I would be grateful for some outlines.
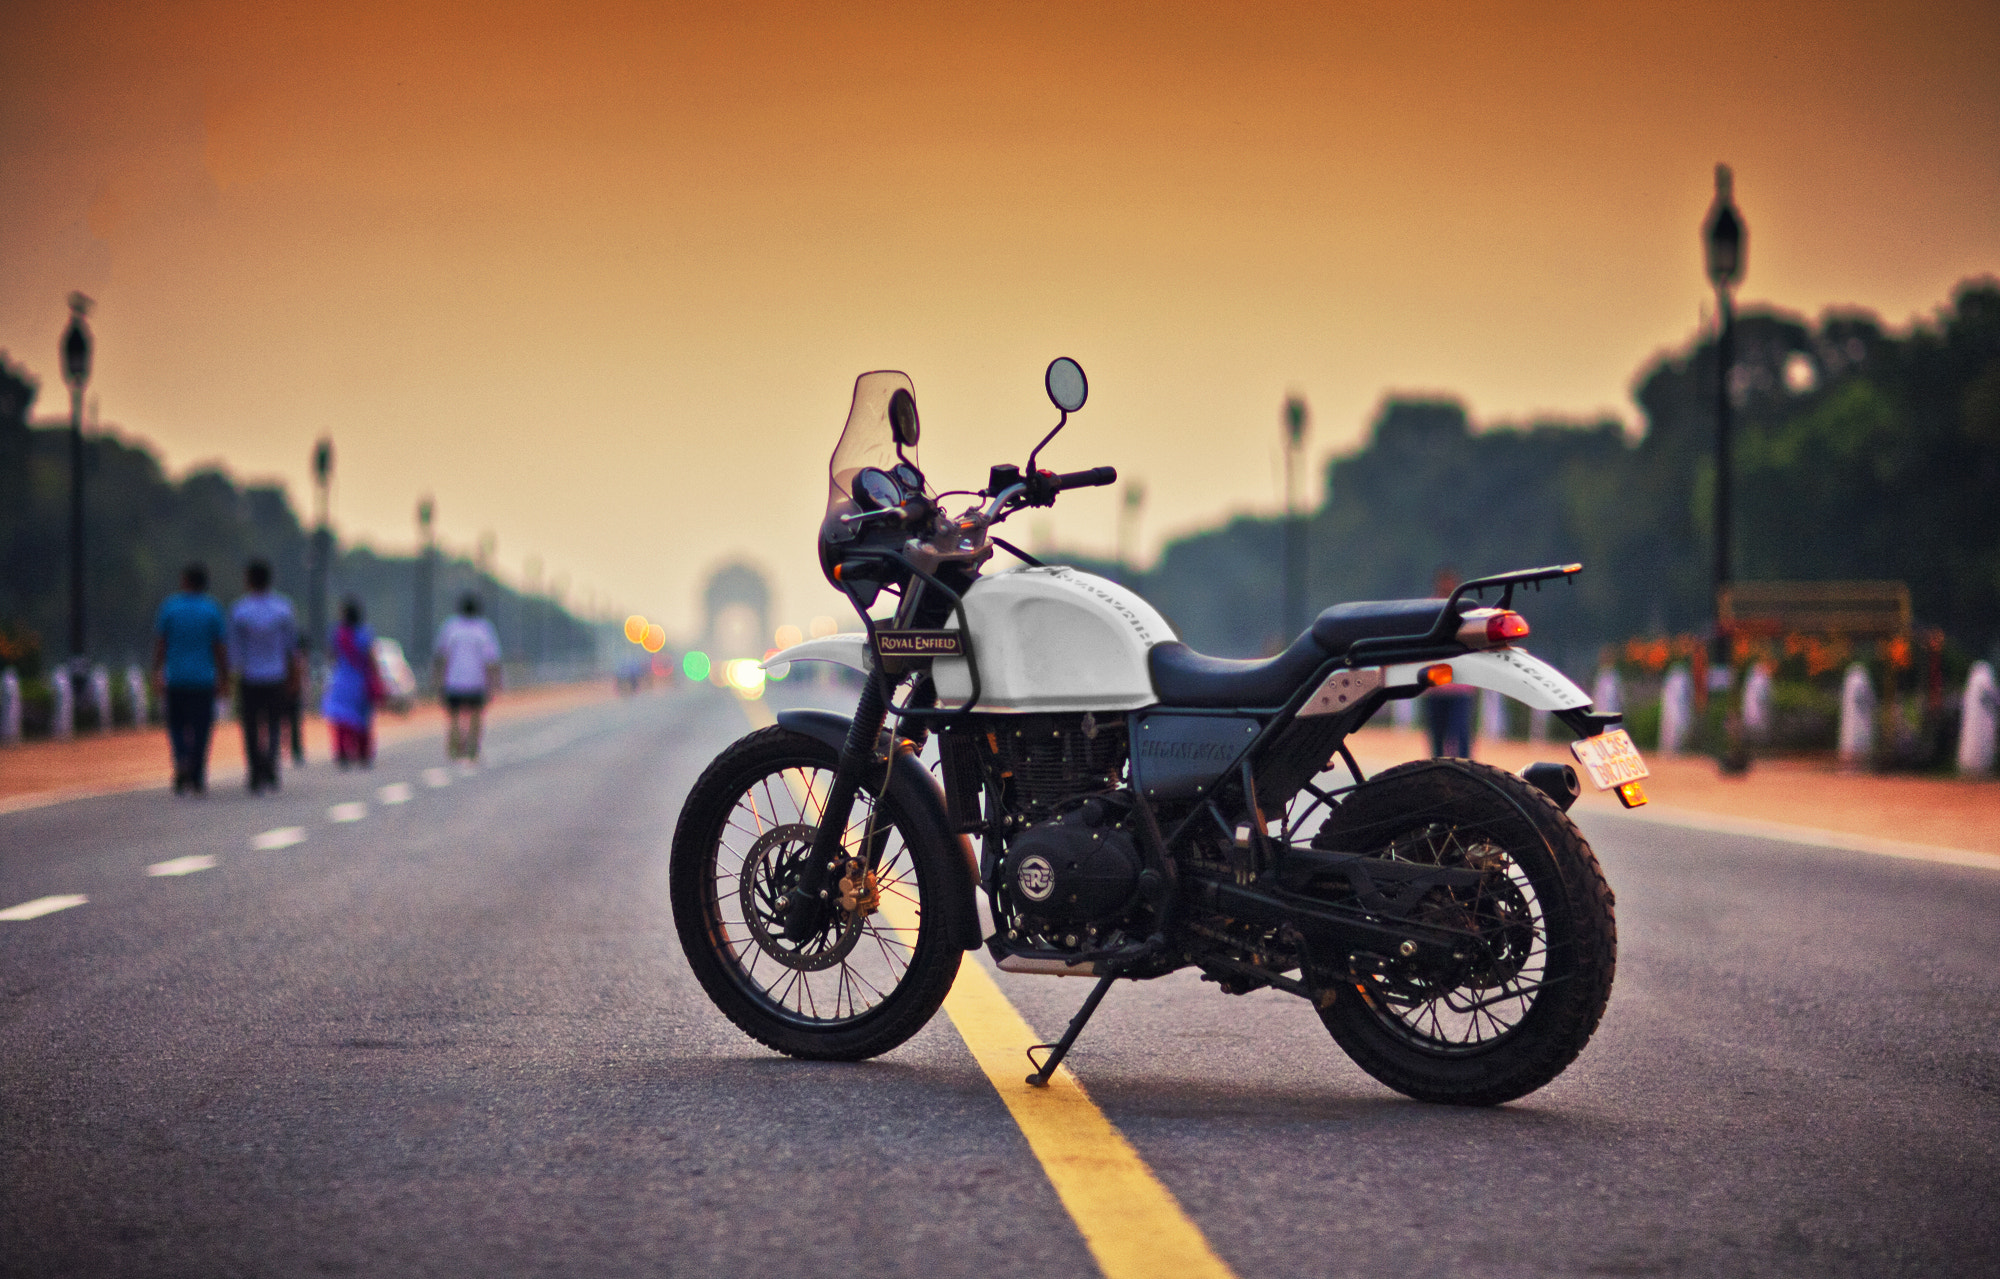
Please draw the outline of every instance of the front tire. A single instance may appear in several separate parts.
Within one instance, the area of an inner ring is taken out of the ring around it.
[[[942,896],[950,883],[940,858],[948,854],[913,834],[891,791],[876,810],[880,768],[856,798],[845,841],[851,909],[833,907],[816,933],[796,940],[784,936],[783,900],[810,849],[839,757],[834,746],[775,725],[738,740],[709,765],[691,792],[676,829],[669,865],[669,888],[676,928],[690,966],[711,1000],[745,1033],[781,1053],[811,1059],[860,1060],[888,1052],[918,1032],[938,1009],[956,976],[961,953],[947,937]],[[871,859],[864,851],[871,814],[876,816],[877,850]]]
[[[1352,965],[1320,1017],[1339,1046],[1365,1071],[1394,1090],[1419,1100],[1460,1105],[1494,1105],[1531,1093],[1559,1075],[1588,1043],[1608,1002],[1615,970],[1616,932],[1613,894],[1588,843],[1563,811],[1538,789],[1506,771],[1462,759],[1411,763],[1386,771],[1361,787],[1329,817],[1314,846],[1490,871],[1477,892],[1435,890],[1428,922],[1479,932],[1485,943],[1470,962],[1440,970],[1391,957],[1372,966]]]

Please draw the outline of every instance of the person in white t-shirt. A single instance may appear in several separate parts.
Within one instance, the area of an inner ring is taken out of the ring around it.
[[[439,629],[434,648],[434,676],[440,688],[449,717],[448,753],[451,759],[475,760],[478,754],[484,706],[500,685],[501,655],[497,634],[491,622],[480,616],[480,601],[475,594],[464,595],[457,615],[447,620]]]

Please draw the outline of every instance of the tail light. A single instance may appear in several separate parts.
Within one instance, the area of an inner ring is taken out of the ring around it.
[[[1505,646],[1530,634],[1530,627],[1525,618],[1512,610],[1494,609],[1476,609],[1463,614],[1457,637],[1458,642],[1471,649],[1485,649]]]

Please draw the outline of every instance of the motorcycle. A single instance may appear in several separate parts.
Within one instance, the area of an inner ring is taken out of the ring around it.
[[[1364,775],[1346,740],[1386,704],[1448,683],[1500,691],[1566,724],[1592,783],[1638,805],[1646,769],[1625,731],[1561,673],[1516,645],[1530,628],[1513,604],[1517,589],[1571,578],[1580,564],[1531,569],[1465,581],[1446,598],[1337,604],[1277,656],[1240,662],[1195,653],[1143,598],[1102,577],[1038,561],[994,532],[1012,514],[1117,478],[1111,466],[1058,475],[1036,461],[1088,396],[1083,369],[1067,357],[1049,365],[1045,385],[1061,417],[1021,466],[994,465],[979,492],[936,493],[919,467],[915,388],[903,372],[864,373],[833,455],[818,548],[823,573],[859,613],[862,629],[810,639],[768,657],[767,670],[817,659],[863,673],[854,715],[792,708],[721,752],[694,785],[673,835],[668,884],[678,938],[706,994],[746,1034],[797,1058],[856,1060],[893,1050],[940,1008],[965,952],[984,946],[1003,972],[1091,977],[1096,983],[1059,1041],[1030,1053],[1030,1083],[1045,1085],[1115,980],[1151,980],[1190,966],[1231,995],[1272,987],[1311,1001],[1337,1045],[1379,1082],[1421,1101],[1488,1106],[1520,1097],[1553,1080],[1586,1046],[1610,997],[1617,951],[1613,893],[1588,843],[1566,814],[1582,787],[1569,764],[1537,763],[1518,775],[1472,760],[1431,758]],[[933,742],[941,786],[921,760]],[[1017,563],[987,571],[1002,551]]]

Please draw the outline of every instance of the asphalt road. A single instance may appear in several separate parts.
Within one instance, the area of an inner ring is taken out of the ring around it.
[[[0,816],[0,906],[76,893],[89,903],[0,927],[0,1273],[115,1275],[1091,1275],[1092,1257],[1001,1101],[945,1017],[886,1059],[854,1066],[800,1064],[765,1053],[708,1006],[680,957],[665,907],[664,856],[682,797],[706,759],[748,725],[733,699],[703,690],[606,704],[500,729],[478,773],[440,772],[435,743],[395,747],[367,774],[314,765],[259,800],[219,777],[203,801],[143,792]],[[1619,983],[1599,1035],[1570,1072],[1527,1100],[1484,1112],[1424,1106],[1390,1094],[1346,1062],[1305,1005],[1275,993],[1231,998],[1187,976],[1115,990],[1070,1061],[1078,1077],[1237,1275],[1951,1275],[2000,1273],[2000,874],[1605,819],[1586,825],[1620,897]],[[1005,976],[1001,989],[1050,1038],[1086,993],[1083,983]],[[294,826],[303,840],[253,851],[253,836]]]

